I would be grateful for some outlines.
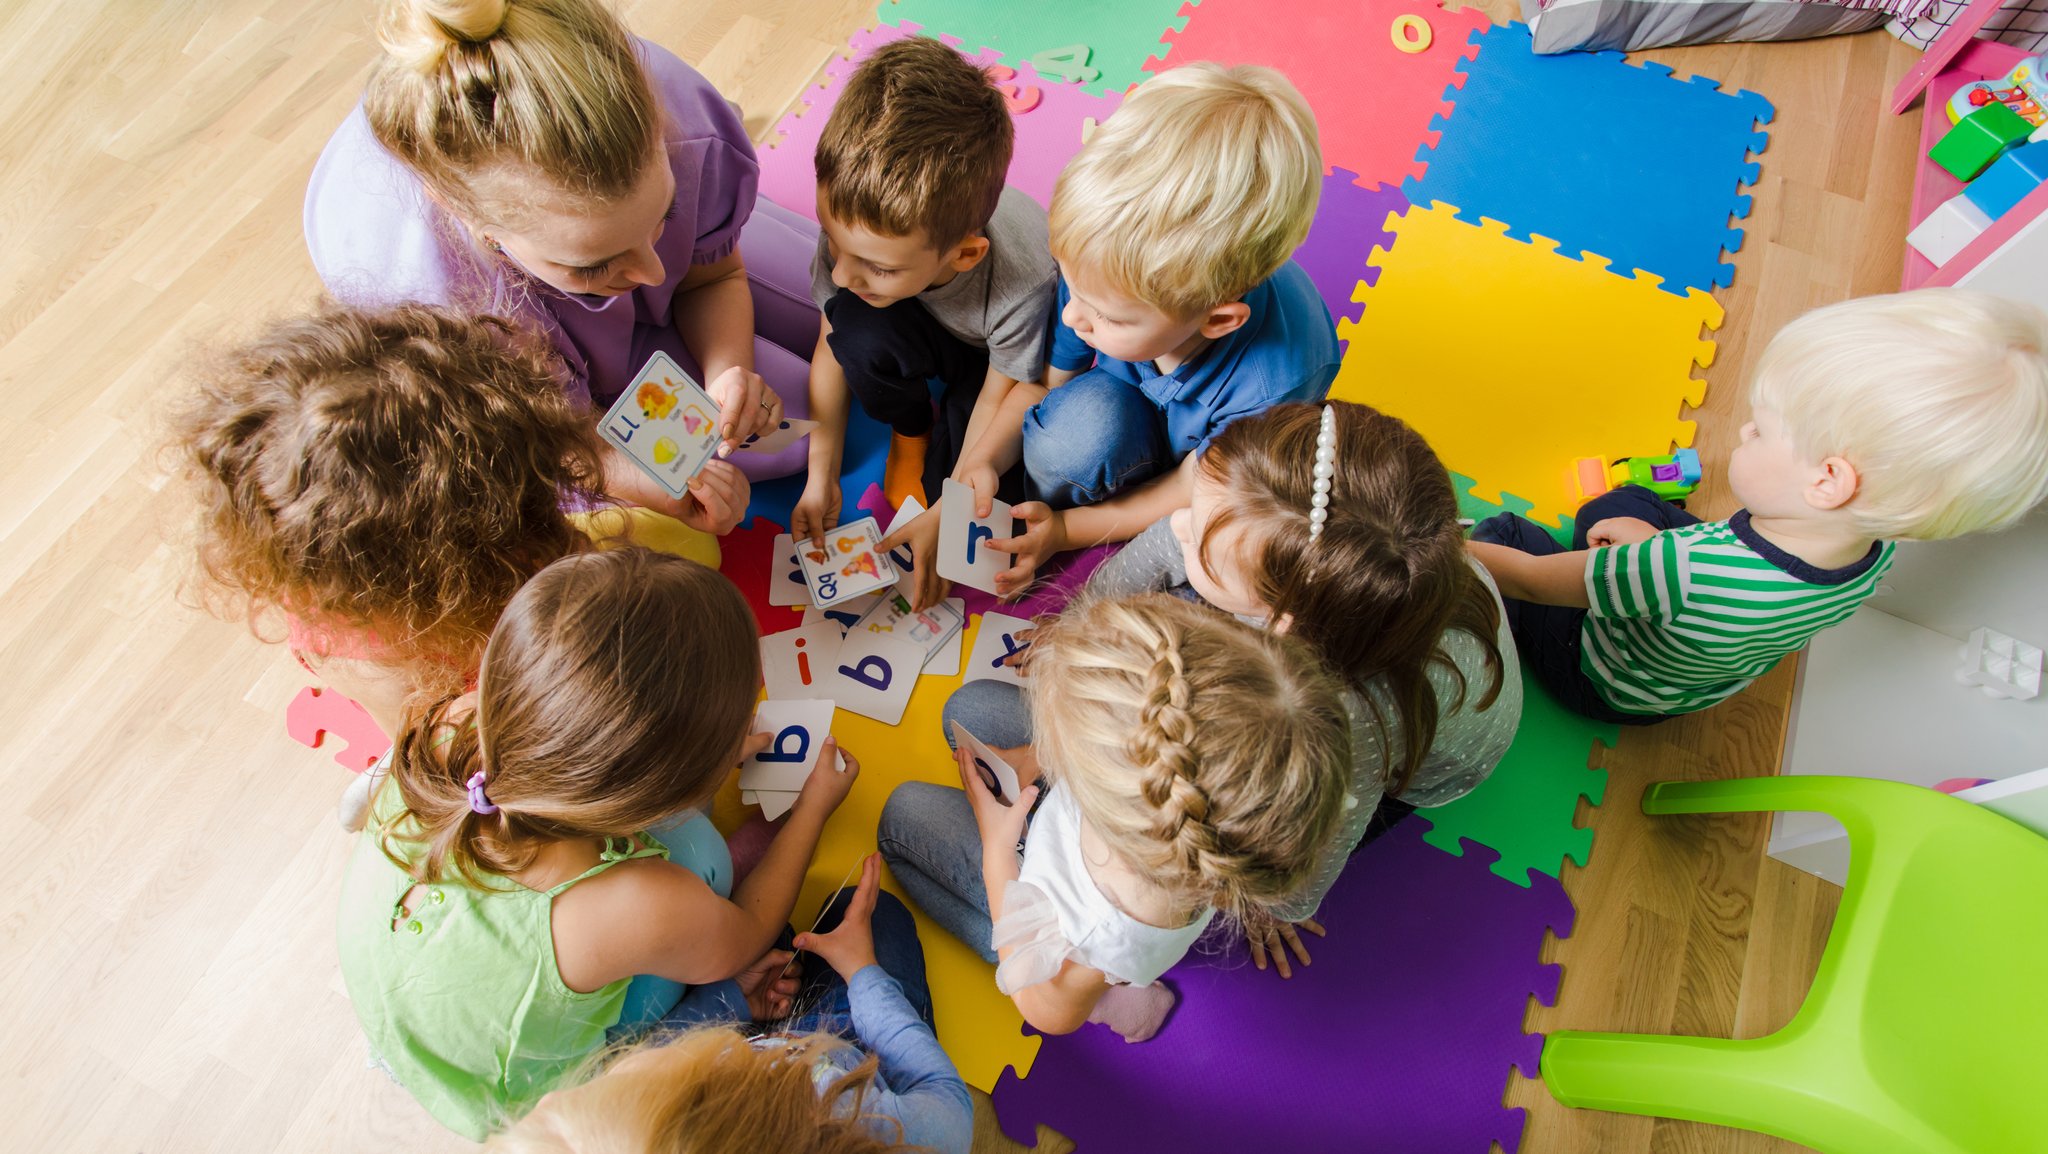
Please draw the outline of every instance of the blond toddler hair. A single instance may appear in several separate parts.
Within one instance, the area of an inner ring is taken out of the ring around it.
[[[1040,631],[1031,665],[1033,727],[1046,776],[1070,794],[1087,822],[1121,858],[1190,912],[1209,905],[1231,918],[1259,914],[1290,900],[1306,885],[1340,821],[1351,765],[1349,726],[1339,683],[1304,644],[1284,635],[1254,630],[1210,609],[1162,593],[1080,603]]]
[[[1318,202],[1323,166],[1314,116],[1296,88],[1278,70],[1249,64],[1232,68],[1201,61],[1172,69],[1142,84],[1095,132],[1057,180],[1049,215],[1052,255],[1063,264],[1084,267],[1115,289],[1176,318],[1190,318],[1237,299],[1275,273],[1305,239]]]
[[[1752,383],[1751,406],[1776,412],[1795,448],[1809,462],[1839,455],[1856,469],[1860,483],[1846,510],[1862,532],[1874,538],[1932,540],[2009,527],[2048,494],[2048,314],[2033,306],[1990,294],[1950,287],[1854,299],[1810,311],[1783,328],[1764,351]]]

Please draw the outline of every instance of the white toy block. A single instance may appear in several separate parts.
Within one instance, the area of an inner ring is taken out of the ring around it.
[[[1959,193],[1933,210],[1907,237],[1908,244],[1937,266],[1943,265],[1992,226],[1992,219],[1965,195]]]
[[[1962,650],[1962,665],[1955,677],[1960,684],[1978,686],[1986,696],[2026,700],[2039,696],[2041,691],[2044,668],[2044,650],[1987,628],[1978,628],[1972,632],[1968,643]]]

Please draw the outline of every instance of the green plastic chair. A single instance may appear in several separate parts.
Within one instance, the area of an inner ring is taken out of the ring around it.
[[[1770,1133],[1831,1154],[2002,1154],[2048,1150],[2048,879],[2048,838],[1973,804],[1922,787],[1860,778],[1795,776],[1654,785],[1643,797],[1647,814],[1821,810],[1847,827],[1852,859],[1841,905],[1808,996],[1789,1024],[1768,1037],[1741,1040],[1565,1031],[1548,1036],[1540,1074],[1553,1095],[1565,1105],[1687,1119]]]

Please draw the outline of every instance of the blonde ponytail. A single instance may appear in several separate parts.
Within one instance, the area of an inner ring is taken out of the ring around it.
[[[1034,730],[1046,771],[1112,849],[1190,910],[1207,905],[1239,918],[1283,905],[1310,882],[1323,849],[1336,832],[1350,774],[1349,727],[1339,684],[1305,646],[1287,637],[1254,631],[1215,612],[1164,594],[1078,604],[1040,632],[1033,661]]]
[[[662,114],[629,32],[599,0],[386,0],[377,25],[385,55],[374,68],[365,92],[365,112],[376,139],[416,173],[436,196],[469,221],[504,225],[530,209],[532,175],[565,196],[602,205],[624,197],[637,186],[659,140]],[[489,179],[510,165],[513,189]]]

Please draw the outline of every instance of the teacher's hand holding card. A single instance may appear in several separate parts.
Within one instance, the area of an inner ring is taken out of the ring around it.
[[[706,391],[718,408],[719,457],[727,456],[750,439],[776,433],[783,418],[783,403],[758,373],[733,365],[720,373]]]
[[[607,467],[607,489],[622,497],[664,510],[695,529],[715,534],[727,533],[743,517],[751,487],[737,469],[712,459],[719,446],[718,406],[667,354],[656,352],[606,413],[598,431],[638,472],[637,476]]]

